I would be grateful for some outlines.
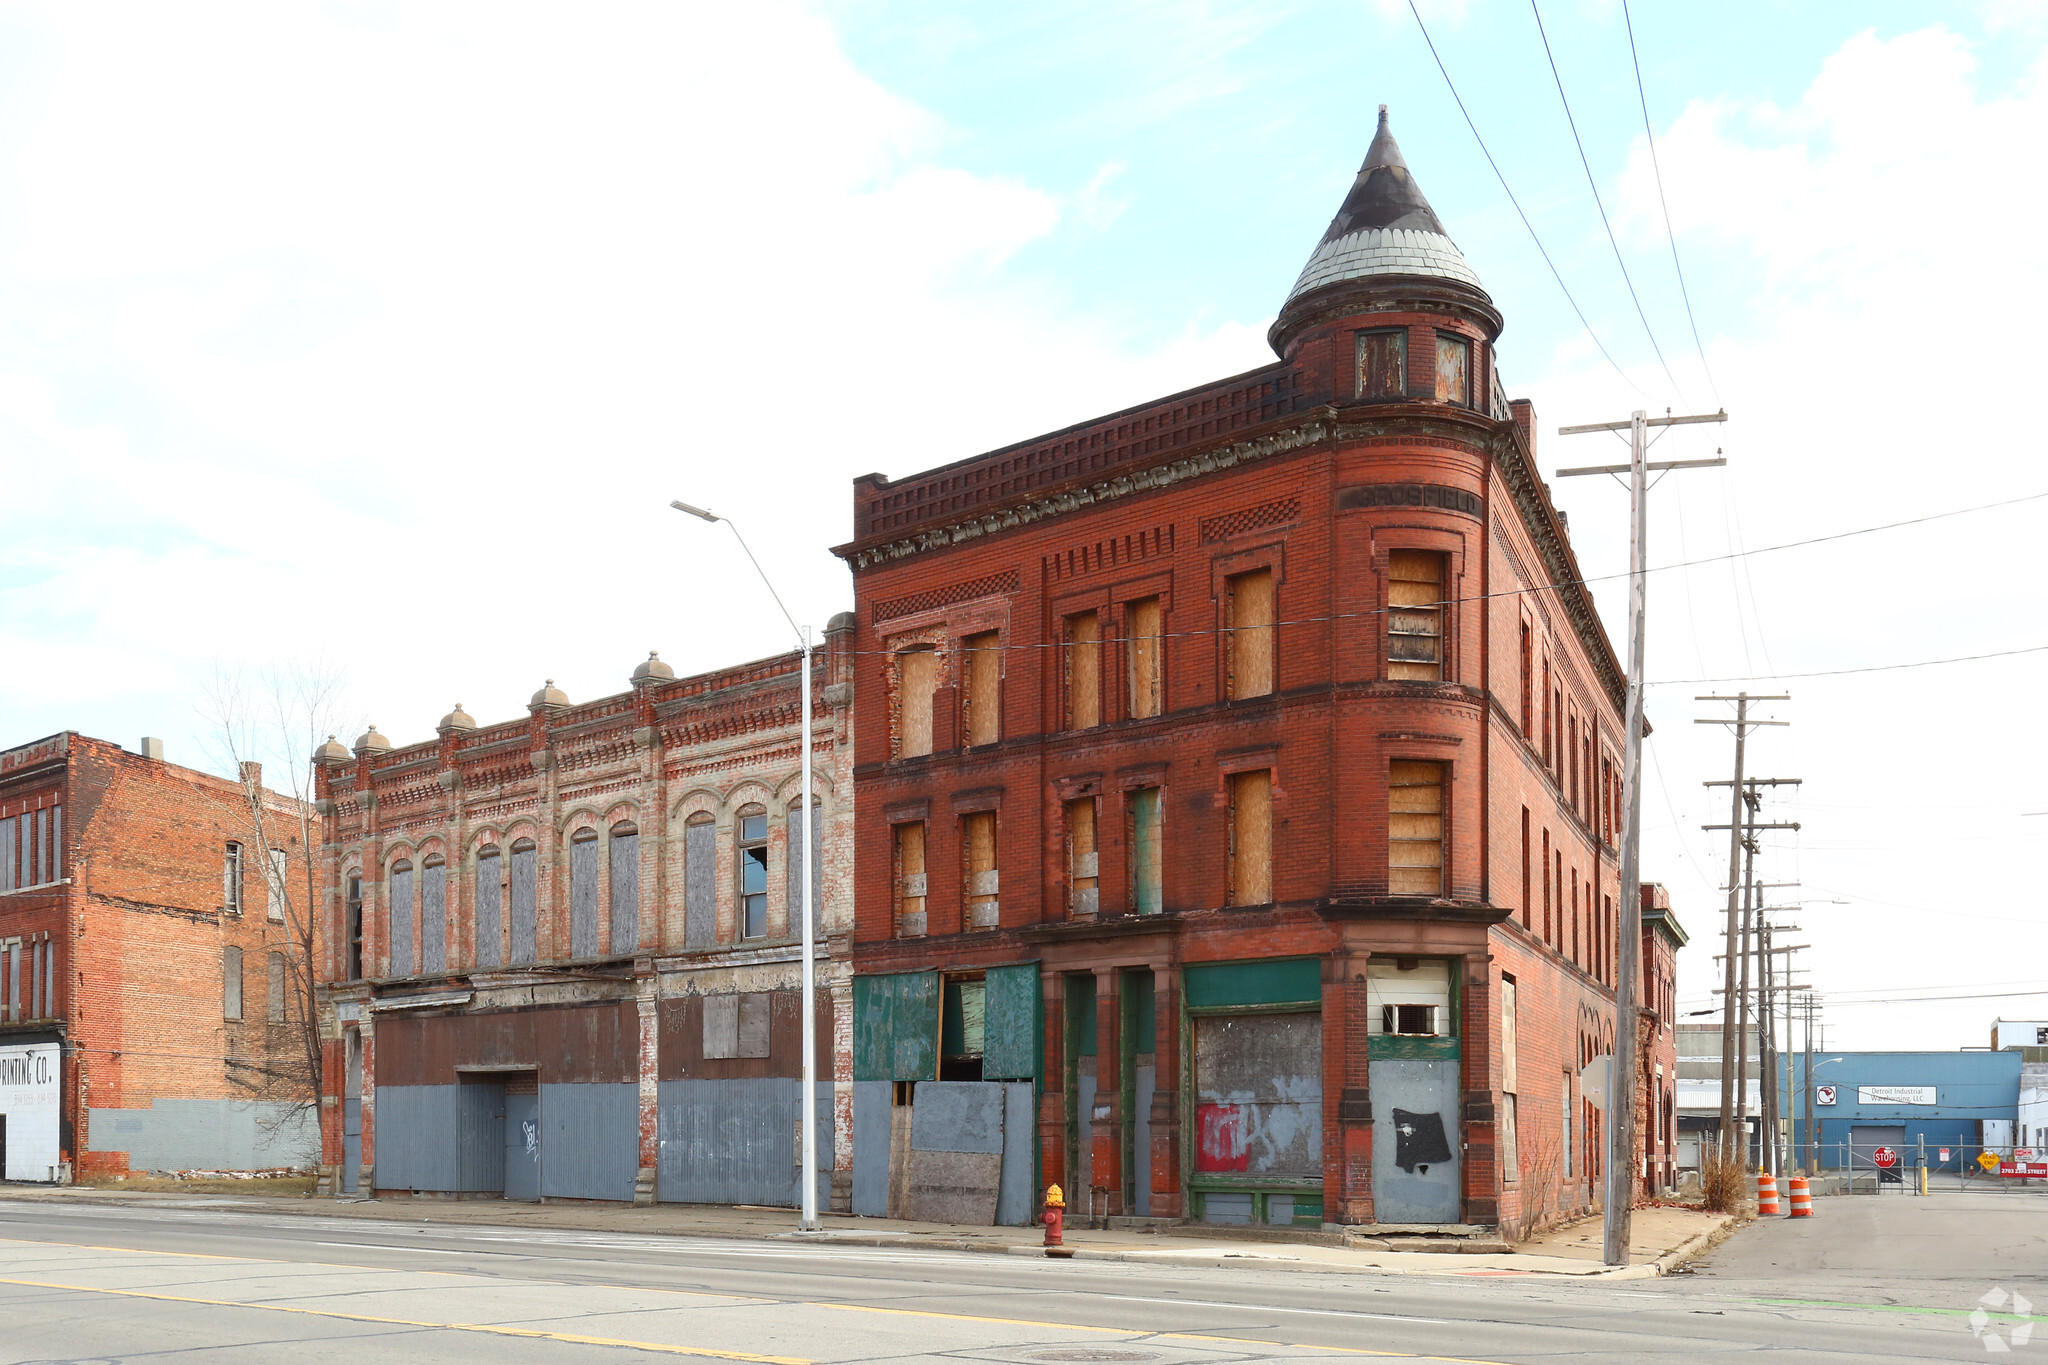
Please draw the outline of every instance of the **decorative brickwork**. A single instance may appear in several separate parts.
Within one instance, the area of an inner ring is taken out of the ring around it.
[[[1265,503],[1259,506],[1220,516],[1203,519],[1200,536],[1205,543],[1220,541],[1258,529],[1291,523],[1300,516],[1300,499],[1290,498]]]
[[[1018,590],[1019,580],[1015,571],[1006,571],[892,600],[872,604],[870,619],[877,622],[909,616],[952,604],[990,595],[1013,593]]]

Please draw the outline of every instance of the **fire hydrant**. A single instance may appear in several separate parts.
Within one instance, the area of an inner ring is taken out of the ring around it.
[[[1045,1253],[1048,1257],[1069,1258],[1073,1255],[1072,1249],[1064,1246],[1062,1240],[1064,1212],[1064,1198],[1060,1186],[1054,1184],[1047,1187],[1043,1212]]]

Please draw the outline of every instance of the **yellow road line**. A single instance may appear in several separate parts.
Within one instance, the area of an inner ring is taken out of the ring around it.
[[[0,1284],[202,1305],[286,1313],[386,1325],[478,1333],[624,1348],[681,1356],[757,1363],[761,1365],[815,1365],[809,1359],[690,1347],[615,1338],[483,1324],[422,1321],[309,1308],[185,1296],[146,1291],[115,1289],[0,1277]]]

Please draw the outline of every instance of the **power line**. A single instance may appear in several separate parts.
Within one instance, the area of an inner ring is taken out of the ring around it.
[[[1829,1007],[1846,1007],[1870,1005],[1898,1005],[1949,1001],[2015,998],[2035,998],[2048,996],[2048,990],[1963,994],[1943,996],[1855,1000],[1840,1000],[1824,996]]]
[[[1662,353],[1628,272],[1598,190],[1597,184],[1575,122],[1541,18],[1536,0],[1531,0],[1532,9],[1547,58],[1590,189],[1629,293],[1658,359],[1673,387],[1683,400],[1683,388],[1676,379]]]
[[[1689,324],[1704,371],[1718,405],[1720,396],[1701,341],[1680,262],[1654,142],[1654,137],[1627,0],[1621,1],[1650,156],[1677,277]]]
[[[2048,651],[2048,643],[2009,650],[1891,664],[1805,672],[1701,678],[1656,680],[1645,685],[1692,685],[1712,683],[1799,679],[1894,671],[2014,656]]]
[[[1621,378],[1639,393],[1644,392],[1617,363],[1596,334],[1541,240],[1479,132],[1427,30],[1414,0],[1409,0],[1409,6],[1423,37],[1460,111],[1500,184],[1588,335],[1602,355]]]

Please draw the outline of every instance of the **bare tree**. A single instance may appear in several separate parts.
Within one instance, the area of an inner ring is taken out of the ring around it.
[[[241,671],[217,670],[205,693],[210,745],[239,785],[239,813],[248,831],[247,847],[260,852],[271,920],[280,923],[283,943],[269,951],[284,963],[283,1009],[268,1020],[262,1058],[228,1058],[231,1077],[255,1097],[277,1104],[264,1123],[273,1133],[311,1121],[318,1131],[323,1089],[319,947],[322,822],[317,808],[313,758],[317,746],[340,731],[341,685],[338,673],[321,661],[274,666],[253,676]],[[291,831],[279,848],[280,829]],[[266,788],[266,774],[278,787]]]

